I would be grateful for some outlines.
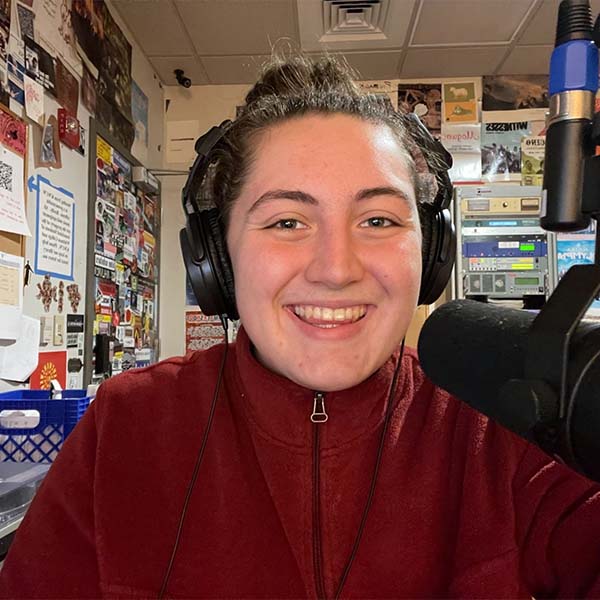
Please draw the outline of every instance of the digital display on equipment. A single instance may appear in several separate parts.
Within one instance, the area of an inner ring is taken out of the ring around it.
[[[522,251],[534,251],[535,249],[535,244],[529,243],[525,243],[527,244],[520,244],[520,245],[519,249]]]
[[[535,286],[539,285],[538,284],[538,278],[534,277],[516,277],[514,280],[516,285]]]

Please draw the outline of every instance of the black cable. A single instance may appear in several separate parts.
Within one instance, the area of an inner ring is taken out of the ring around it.
[[[220,319],[224,329],[224,336],[225,346],[222,358],[215,390],[201,444],[194,468],[192,476],[188,485],[182,511],[180,517],[178,528],[170,560],[165,573],[158,597],[160,599],[164,598],[167,587],[176,556],[179,545],[187,511],[191,497],[197,478],[204,454],[213,420],[225,365],[228,352],[229,343],[228,338],[228,318],[223,314]]]
[[[378,473],[383,453],[384,445],[387,431],[391,420],[393,400],[400,371],[404,351],[405,339],[403,339],[401,345],[400,354],[395,369],[389,391],[384,422],[378,449],[376,461],[368,496],[354,543],[335,595],[335,600],[339,599],[357,553],[375,492]]]

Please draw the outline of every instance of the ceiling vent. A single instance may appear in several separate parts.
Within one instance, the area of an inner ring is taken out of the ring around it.
[[[301,45],[304,51],[317,52],[324,50],[341,51],[372,51],[402,48],[408,33],[408,29],[417,0],[296,0]]]
[[[322,0],[323,34],[320,42],[380,39],[385,38],[384,29],[390,0]]]

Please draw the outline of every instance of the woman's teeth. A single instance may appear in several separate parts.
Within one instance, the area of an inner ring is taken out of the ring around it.
[[[293,305],[293,312],[302,320],[315,326],[327,328],[335,327],[342,324],[354,323],[366,315],[366,305],[359,305],[341,308],[335,308],[306,305]]]

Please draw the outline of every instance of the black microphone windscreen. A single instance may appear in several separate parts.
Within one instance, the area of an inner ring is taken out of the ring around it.
[[[426,374],[435,384],[451,393],[477,410],[513,429],[506,421],[502,404],[498,402],[499,391],[509,379],[523,378],[524,374],[527,333],[535,314],[526,311],[487,304],[471,300],[456,300],[447,303],[436,309],[424,324],[418,341],[418,352],[421,365]]]

